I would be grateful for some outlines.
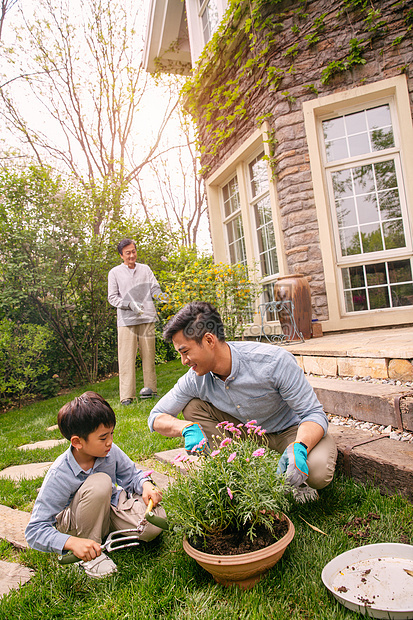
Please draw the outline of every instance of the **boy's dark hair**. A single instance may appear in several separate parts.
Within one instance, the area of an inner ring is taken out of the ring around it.
[[[63,436],[69,440],[75,435],[87,440],[89,434],[93,432],[102,424],[106,427],[115,427],[116,423],[116,417],[114,411],[106,401],[98,394],[92,391],[88,391],[80,396],[75,398],[60,409],[57,420],[59,428]]]
[[[127,246],[133,244],[135,247],[136,250],[136,243],[134,240],[127,238],[123,238],[118,244],[117,248],[119,255],[122,255],[123,249]]]
[[[224,328],[220,314],[214,306],[207,302],[196,301],[189,303],[178,311],[169,321],[165,327],[163,333],[163,337],[165,341],[170,342],[176,333],[183,330],[185,337],[194,341],[200,344],[204,335],[208,333],[214,334],[220,342],[225,342],[225,336]]]

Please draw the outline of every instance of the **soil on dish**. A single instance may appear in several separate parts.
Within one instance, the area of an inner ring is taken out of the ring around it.
[[[189,542],[196,549],[203,552],[215,555],[235,555],[255,551],[266,547],[276,542],[286,534],[288,529],[288,521],[276,519],[273,525],[274,529],[273,533],[269,532],[264,526],[260,526],[255,529],[256,535],[252,541],[247,535],[248,527],[246,526],[241,530],[228,530],[223,534],[209,536],[205,540],[205,545],[203,539],[192,538]]]

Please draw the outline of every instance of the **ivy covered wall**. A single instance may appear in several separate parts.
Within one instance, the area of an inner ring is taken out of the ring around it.
[[[302,107],[305,101],[406,73],[411,95],[413,90],[409,69],[413,61],[413,0],[310,0],[306,2],[295,0],[233,0],[219,29],[206,47],[194,75],[185,83],[186,103],[198,126],[203,172],[206,179],[243,143],[265,119],[270,125],[271,164],[277,188],[285,250],[290,273],[310,274],[314,312],[320,320],[328,317],[317,221]]]

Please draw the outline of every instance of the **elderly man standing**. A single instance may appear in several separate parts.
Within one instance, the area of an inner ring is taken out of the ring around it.
[[[157,386],[155,366],[155,327],[156,313],[153,298],[163,299],[162,291],[151,269],[147,265],[136,262],[137,254],[135,241],[125,238],[118,243],[117,251],[124,262],[110,270],[108,277],[108,302],[117,309],[119,381],[120,398],[122,405],[131,405],[136,395],[136,375],[135,366],[138,347],[142,363],[144,387],[140,390],[140,398],[150,398],[157,394]]]

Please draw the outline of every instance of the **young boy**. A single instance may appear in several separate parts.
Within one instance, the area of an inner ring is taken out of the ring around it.
[[[116,421],[114,412],[108,403],[97,393],[89,391],[63,406],[58,415],[58,425],[63,436],[70,440],[71,445],[51,466],[45,478],[35,503],[31,518],[25,532],[26,539],[31,548],[47,552],[71,551],[82,560],[79,564],[90,577],[99,578],[116,572],[116,565],[100,548],[101,541],[109,532],[121,529],[135,528],[143,518],[148,503],[151,498],[155,507],[161,499],[161,494],[151,481],[113,441],[113,433]],[[153,540],[162,530],[148,522],[140,536],[140,540],[147,541]],[[155,512],[165,517],[163,509],[158,507]]]

